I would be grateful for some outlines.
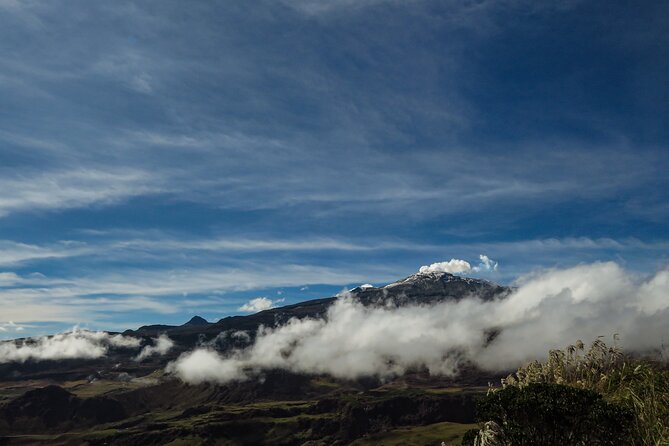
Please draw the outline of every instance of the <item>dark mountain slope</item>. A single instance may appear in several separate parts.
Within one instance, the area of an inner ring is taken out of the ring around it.
[[[104,396],[97,396],[85,399],[79,398],[61,387],[54,385],[29,391],[0,408],[0,418],[7,426],[8,430],[48,430],[57,426],[62,429],[63,425],[74,426],[87,426],[120,420],[126,417],[126,412],[121,404],[115,400]]]
[[[501,286],[484,280],[457,276],[447,273],[418,273],[380,288],[373,287],[356,288],[350,292],[363,303],[369,305],[380,303],[385,304],[390,301],[399,306],[415,304],[424,304],[428,305],[451,300],[458,300],[468,297],[476,296],[484,300],[488,300],[506,295],[510,292],[510,288]]]

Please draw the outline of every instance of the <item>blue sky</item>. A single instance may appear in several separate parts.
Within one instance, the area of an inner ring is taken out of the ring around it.
[[[498,270],[477,274],[505,284],[533,270],[612,259],[643,275],[667,264],[669,249],[669,124],[669,5],[664,2],[484,0],[473,1],[385,0],[288,0],[235,2],[129,1],[0,1],[0,337],[55,332],[75,324],[118,331],[147,323],[181,323],[197,313],[211,320],[239,312],[244,302],[259,297],[286,303],[333,294],[344,287],[367,282],[380,284],[409,275],[425,264],[459,257],[475,264],[482,253],[499,262]]]

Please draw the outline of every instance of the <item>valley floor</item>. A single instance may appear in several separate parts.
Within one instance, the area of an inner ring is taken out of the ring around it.
[[[174,380],[148,376],[139,381],[121,383],[107,380],[62,382],[60,386],[45,387],[46,381],[23,381],[0,384],[0,444],[15,445],[45,444],[56,445],[243,445],[375,445],[456,445],[467,430],[473,427],[474,401],[486,388],[447,386],[430,381],[410,382],[403,379],[388,383],[343,382],[324,377],[302,377],[278,372],[267,376],[263,382],[247,382],[229,386],[187,386]],[[303,400],[286,399],[285,394],[302,395]],[[81,407],[92,407],[87,414],[81,412]]]

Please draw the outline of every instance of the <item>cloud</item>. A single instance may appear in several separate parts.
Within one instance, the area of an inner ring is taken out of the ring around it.
[[[205,382],[219,382],[224,383],[232,381],[247,379],[243,369],[244,364],[236,359],[222,360],[220,356],[214,351],[210,349],[198,349],[181,355],[178,361],[172,362],[166,367],[166,371],[179,377],[186,382],[193,384],[199,384]]]
[[[493,109],[459,93],[459,85],[480,78],[466,73],[496,73],[496,58],[488,56],[489,43],[460,32],[467,16],[477,29],[497,28],[494,23],[507,25],[508,14],[495,15],[491,4],[508,2],[446,2],[440,5],[392,0],[384,11],[332,27],[332,39],[321,40],[321,27],[308,28],[308,39],[287,31],[303,20],[271,1],[252,11],[212,4],[190,12],[202,25],[197,34],[168,13],[179,4],[158,12],[134,3],[121,1],[115,9],[88,5],[76,29],[92,38],[82,40],[72,33],[71,18],[59,16],[59,1],[50,6],[15,6],[26,2],[6,1],[14,13],[3,17],[4,54],[1,72],[15,82],[23,81],[32,94],[38,87],[54,98],[46,108],[11,86],[6,92],[17,110],[5,126],[31,138],[14,137],[15,143],[32,149],[23,165],[10,168],[21,172],[22,187],[1,184],[11,202],[1,211],[82,207],[153,193],[155,184],[148,178],[124,178],[123,171],[157,174],[178,198],[202,202],[214,208],[284,209],[287,204],[314,204],[307,214],[321,213],[320,202],[346,218],[352,204],[367,212],[384,211],[434,217],[436,212],[460,213],[463,208],[480,210],[497,205],[532,206],[533,199],[543,198],[543,204],[603,193],[613,199],[653,178],[662,178],[662,163],[647,162],[637,148],[619,147],[613,154],[608,139],[601,148],[585,147],[583,139],[542,142],[512,140],[508,145],[529,147],[526,157],[522,149],[509,149],[493,140],[490,144],[464,137],[488,120]],[[90,160],[104,157],[113,167],[114,178],[69,183],[66,172],[47,173],[35,165],[45,150],[52,154],[48,165],[82,166],[72,174],[100,170]],[[289,8],[312,15],[335,11],[353,11],[388,0],[282,0]],[[349,76],[344,66],[322,62],[325,54],[367,61],[356,76]],[[174,42],[138,37],[135,30],[143,30],[144,36],[180,35],[187,49],[176,64]],[[176,95],[127,94],[127,87],[142,92],[160,91],[161,86],[190,85],[195,78],[202,81]],[[16,10],[44,21],[39,32],[26,32],[17,20]],[[110,91],[125,98],[122,102],[106,101],[108,114],[89,113],[90,105],[105,101]],[[421,136],[426,140],[409,153],[372,148],[403,146]],[[316,107],[305,122],[290,111],[308,102]],[[259,41],[254,29],[273,29],[278,39]],[[481,67],[466,58],[471,46],[482,53]],[[181,162],[193,149],[206,145],[209,153]],[[275,57],[298,47],[301,58]],[[251,91],[264,100],[236,102]],[[443,149],[444,141],[462,141],[464,147]],[[120,17],[128,30],[121,39],[116,28]],[[663,33],[649,32],[637,37],[649,42]],[[185,113],[147,114],[154,109],[181,110]],[[493,146],[502,156],[492,156],[479,146]],[[407,60],[410,71],[397,67],[397,59]],[[237,39],[247,42],[255,51],[244,51]],[[259,157],[248,156],[259,147],[267,147]],[[228,26],[222,27],[211,17],[224,17]],[[434,39],[444,33],[458,37],[454,39]],[[30,124],[25,124],[25,110],[31,110]],[[466,123],[453,126],[454,116]],[[345,168],[348,179],[343,183],[340,177]],[[175,146],[176,152],[166,153],[167,146]],[[48,39],[50,35],[62,35],[64,39]],[[22,35],[15,43],[9,36]],[[341,154],[333,160],[333,149]]]
[[[450,13],[460,21],[467,22],[462,26],[481,26],[481,22],[485,13],[489,14],[493,8],[507,8],[515,5],[530,7],[536,12],[566,9],[572,8],[582,0],[563,1],[556,4],[552,2],[527,2],[523,0],[509,0],[497,2],[484,0],[473,3],[448,1],[442,2],[450,8]],[[317,16],[343,12],[347,14],[356,13],[364,9],[381,4],[398,5],[411,5],[416,8],[421,2],[416,0],[310,0],[279,0],[285,5],[306,15]],[[486,24],[491,27],[491,22]]]
[[[452,259],[446,262],[439,262],[429,265],[420,267],[419,273],[423,274],[432,273],[449,273],[453,274],[462,273],[464,274],[472,272],[486,272],[497,271],[498,267],[498,262],[493,261],[486,255],[481,254],[479,257],[481,262],[479,265],[472,267],[470,263],[464,260],[456,259]]]
[[[166,334],[162,334],[153,340],[153,345],[148,345],[143,348],[140,353],[136,356],[135,361],[142,361],[147,358],[154,355],[164,355],[170,351],[174,345],[174,343]]]
[[[17,332],[21,332],[25,330],[25,326],[17,324],[12,321],[7,321],[9,322],[3,323],[0,322],[0,332],[7,332],[12,331]]]
[[[114,335],[102,331],[94,332],[75,328],[71,331],[55,335],[28,339],[20,341],[5,341],[0,344],[0,363],[35,361],[70,359],[92,359],[105,356],[109,348],[138,348],[141,340],[133,337],[124,336],[120,334]]]
[[[35,172],[24,171],[22,176],[3,175],[0,180],[0,217],[21,211],[44,210],[58,210],[96,205],[104,205],[114,203],[128,198],[162,191],[153,175],[148,172],[134,168],[111,170],[103,170],[92,167],[87,168],[53,171],[42,170]]]
[[[287,6],[307,15],[320,15],[335,11],[346,10],[350,11],[360,9],[384,2],[395,2],[398,0],[313,0],[281,0],[281,2]]]
[[[0,240],[0,252],[2,252],[2,257],[0,257],[0,265],[10,265],[19,264],[24,262],[35,261],[50,259],[59,259],[81,255],[93,252],[84,243],[70,242],[65,241],[55,244],[44,246],[23,243],[7,240]],[[3,274],[11,274],[9,273],[0,273]]]
[[[129,88],[139,93],[145,94],[149,94],[153,92],[154,88],[152,84],[153,76],[146,71],[146,67],[153,66],[144,56],[135,51],[125,51],[124,53],[113,55],[100,60],[94,65],[92,71],[96,74],[124,84]]]
[[[497,253],[516,254],[563,252],[616,250],[623,252],[641,250],[663,251],[669,249],[669,241],[656,239],[652,243],[633,238],[622,239],[578,237],[533,239],[505,242],[434,244],[419,243],[408,240],[377,241],[354,239],[320,238],[254,238],[245,236],[198,238],[177,237],[157,231],[107,231],[85,230],[84,234],[96,236],[86,242],[66,240],[48,244],[31,244],[10,240],[0,240],[0,250],[3,254],[0,264],[9,265],[49,259],[58,259],[82,256],[119,259],[135,258],[139,255],[152,256],[178,255],[194,251],[204,255],[209,252],[213,255],[221,253],[227,256],[231,253],[266,252],[340,251],[344,253],[387,251],[401,251],[426,253],[445,251],[471,252],[492,250]]]
[[[250,300],[239,308],[240,311],[249,312],[257,312],[269,309],[275,304],[272,300],[265,297],[258,297]]]
[[[498,263],[492,260],[486,255],[481,254],[479,257],[481,262],[478,266],[472,267],[471,272],[491,271],[497,271],[498,267]]]
[[[28,243],[60,237],[83,225],[106,230],[110,225],[183,227],[185,232],[169,240],[136,240],[88,253],[87,259],[63,259],[78,250],[49,246],[2,252],[0,263],[54,262],[43,270],[67,276],[67,285],[0,298],[0,307],[14,313],[2,318],[87,320],[96,304],[104,314],[114,298],[104,284],[125,296],[113,311],[128,310],[137,294],[148,311],[178,311],[180,305],[160,302],[152,296],[168,296],[173,292],[217,291],[216,266],[236,264],[244,252],[304,250],[312,263],[345,265],[344,252],[356,250],[356,242],[320,238],[325,220],[331,233],[369,235],[410,234],[471,263],[481,251],[505,263],[499,252],[482,247],[444,250],[437,245],[445,239],[433,229],[460,223],[489,241],[492,234],[535,233],[542,237],[564,232],[557,214],[575,217],[572,228],[598,228],[598,234],[619,233],[620,226],[648,240],[662,236],[640,211],[667,209],[666,140],[658,98],[667,94],[658,71],[647,71],[649,61],[663,61],[664,25],[648,18],[667,17],[654,6],[639,8],[638,14],[627,14],[628,7],[601,11],[621,20],[581,20],[581,13],[558,16],[579,32],[599,34],[609,57],[592,70],[568,63],[561,72],[537,73],[535,88],[527,87],[526,66],[501,67],[499,59],[527,61],[527,47],[497,43],[514,41],[530,18],[538,63],[550,67],[551,48],[562,48],[576,61],[601,52],[599,45],[574,45],[553,34],[539,15],[504,11],[512,1],[416,2],[373,0],[285,0],[248,9],[211,1],[193,9],[174,1],[159,10],[138,2],[120,0],[112,7],[88,2],[76,17],[61,13],[64,3],[4,0],[0,28],[0,91],[13,112],[3,117],[0,187],[0,215],[23,214],[6,228],[19,228]],[[383,280],[420,260],[384,255],[373,259],[363,243],[356,264],[322,280],[340,285]],[[622,111],[602,106],[606,98],[593,96],[601,76],[630,61],[632,74],[615,78],[619,98],[634,98]],[[275,240],[200,238],[206,227],[238,228],[252,216],[257,234],[274,234]],[[248,289],[259,283],[296,282],[300,271],[283,271],[284,277],[225,277],[224,289]],[[529,242],[523,266],[568,264],[595,256],[532,256],[536,248]],[[570,246],[538,242],[538,249],[567,252]],[[577,102],[554,100],[555,91],[570,91]],[[200,224],[184,225],[180,216],[196,213]],[[295,232],[313,234],[305,240],[280,240]],[[83,302],[90,294],[104,293],[105,301]],[[185,10],[198,27],[176,19]],[[646,56],[629,60],[630,49],[641,49]],[[183,272],[199,257],[206,266]],[[641,247],[654,252],[668,249],[666,244]],[[383,262],[390,266],[382,272],[366,266]],[[639,17],[636,26],[627,26],[627,17]],[[523,98],[514,91],[533,91],[531,98]],[[338,251],[326,260],[319,250]],[[160,280],[175,271],[179,280]],[[644,196],[643,202],[629,203],[633,196]],[[320,280],[317,271],[304,284]],[[589,249],[584,239],[573,244]]]
[[[422,274],[433,273],[460,273],[467,272],[471,270],[471,266],[469,262],[463,260],[457,259],[451,259],[450,261],[433,263],[433,264],[425,266],[421,266],[418,272]]]
[[[342,297],[331,307],[324,319],[293,319],[279,328],[260,328],[253,346],[224,356],[211,349],[199,349],[184,355],[169,365],[168,370],[190,384],[205,381],[225,382],[253,377],[257,370],[277,368],[303,373],[325,373],[344,379],[373,375],[383,377],[404,372],[411,367],[425,367],[433,374],[455,374],[466,360],[488,370],[510,370],[530,360],[545,357],[549,349],[562,347],[579,339],[589,341],[618,332],[628,350],[647,351],[659,347],[669,334],[669,301],[661,297],[669,295],[669,268],[641,282],[636,275],[611,262],[580,265],[572,268],[548,270],[520,278],[515,291],[504,299],[484,301],[476,297],[429,306],[412,306],[396,308],[365,307],[350,297]],[[497,337],[488,344],[490,330],[499,330]]]
[[[327,238],[295,239],[256,239],[240,237],[236,238],[218,238],[185,240],[166,237],[156,238],[121,240],[111,244],[110,248],[136,249],[150,249],[160,251],[168,250],[203,251],[221,251],[228,252],[232,251],[249,252],[294,251],[348,251],[352,252],[386,250],[409,250],[417,248],[414,244],[397,242],[375,243],[356,242]]]
[[[230,345],[230,342],[237,347],[242,346],[248,346],[251,342],[251,336],[247,331],[241,330],[234,331],[232,330],[221,331],[215,338],[207,341],[205,339],[198,343],[198,347],[213,348],[217,348]]]
[[[116,313],[147,311],[160,314],[172,314],[194,306],[214,308],[218,311],[227,303],[214,296],[219,293],[267,288],[293,287],[307,283],[330,284],[339,284],[365,280],[370,271],[355,270],[351,265],[342,270],[318,266],[268,262],[260,263],[245,261],[229,267],[212,267],[208,265],[198,268],[182,269],[160,268],[153,269],[127,268],[120,271],[110,270],[95,276],[73,277],[53,279],[34,274],[20,275],[11,272],[0,278],[0,306],[3,310],[2,317],[20,323],[40,321],[78,323],[82,320],[98,323]],[[372,268],[373,274],[379,281],[389,280],[395,276],[388,271]],[[173,299],[184,294],[210,296],[191,299]],[[232,312],[237,308],[231,304],[225,309]]]

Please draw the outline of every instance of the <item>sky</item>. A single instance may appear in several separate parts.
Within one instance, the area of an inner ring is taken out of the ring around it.
[[[643,277],[666,267],[669,257],[669,83],[669,4],[660,1],[422,0],[124,1],[115,2],[0,0],[0,338],[54,333],[73,326],[120,331],[151,323],[180,324],[197,314],[210,320],[332,294],[363,283],[380,285],[408,276],[423,266],[458,258],[477,266],[483,254],[499,268],[473,268],[470,274],[505,284],[533,271],[610,260]]]

